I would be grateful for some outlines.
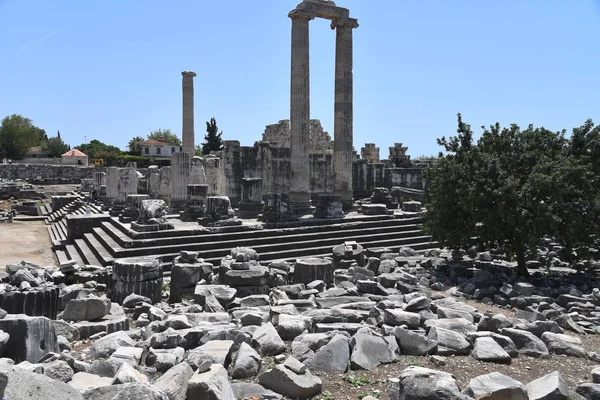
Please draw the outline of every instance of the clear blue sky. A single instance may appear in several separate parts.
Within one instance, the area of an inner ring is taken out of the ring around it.
[[[265,126],[289,117],[290,55],[290,21],[286,14],[298,4],[297,0],[216,1],[198,0],[101,0],[0,0],[0,117],[15,113],[24,115],[53,136],[59,128],[64,141],[73,146],[94,138],[124,148],[132,136],[143,136],[156,128],[169,128],[181,135],[181,70],[195,70],[196,143],[203,141],[206,120],[214,115],[226,139],[237,139],[246,146],[260,139]],[[457,112],[474,127],[499,122],[504,125],[532,123],[556,130],[582,124],[589,117],[600,123],[600,0],[337,0],[337,6],[348,7],[361,26],[354,31],[354,144],[357,150],[366,142],[376,142],[385,158],[393,142],[404,142],[413,157],[438,153],[435,138],[455,134]],[[319,119],[333,137],[333,89],[335,35],[325,20],[311,21],[311,117]]]

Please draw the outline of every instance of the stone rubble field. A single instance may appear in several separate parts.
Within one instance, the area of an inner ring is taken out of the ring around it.
[[[278,261],[262,265],[255,250],[236,247],[217,267],[203,261],[193,252],[181,252],[170,266],[170,276],[155,258],[117,259],[112,267],[81,266],[70,263],[48,269],[24,262],[9,265],[0,275],[0,389],[6,399],[134,399],[157,400],[235,399],[324,399],[345,398],[332,381],[342,378],[353,385],[368,387],[369,376],[381,377],[388,366],[405,365],[384,379],[382,390],[368,390],[353,398],[426,399],[600,399],[600,352],[583,344],[600,329],[600,291],[597,279],[583,273],[554,272],[543,268],[551,266],[558,270],[565,265],[554,251],[545,251],[529,265],[541,269],[526,280],[515,277],[513,265],[494,254],[471,251],[459,254],[433,249],[422,255],[407,247],[396,253],[384,248],[363,250],[354,243],[345,243],[345,252],[334,251],[331,258],[302,259],[296,263]],[[530,380],[522,381],[493,370],[495,366],[507,366],[525,359],[531,361]],[[462,384],[444,368],[458,364],[486,366]],[[578,359],[591,367],[581,377],[564,376],[562,371]],[[506,309],[506,313],[482,311],[470,304],[492,305],[488,310]],[[541,374],[549,361],[556,360],[553,372]]]

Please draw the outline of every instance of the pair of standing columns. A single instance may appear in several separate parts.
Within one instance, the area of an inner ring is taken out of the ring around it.
[[[309,22],[316,16],[303,10],[294,10],[288,14],[292,21],[291,79],[290,123],[291,127],[291,158],[292,176],[290,192],[290,201],[295,208],[301,210],[310,207],[310,168],[309,163],[310,141],[310,90],[309,57]],[[353,200],[352,179],[353,119],[353,43],[352,29],[358,27],[357,19],[342,18],[331,22],[331,27],[336,30],[334,129],[334,152],[333,157],[334,179],[334,193],[339,194],[342,204],[351,205]]]

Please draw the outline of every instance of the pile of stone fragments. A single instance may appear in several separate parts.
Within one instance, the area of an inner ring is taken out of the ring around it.
[[[364,250],[354,242],[335,247],[330,258],[306,258],[293,263],[278,261],[262,265],[255,250],[237,247],[215,267],[192,252],[182,252],[168,265],[151,258],[116,260],[112,267],[65,265],[48,269],[25,263],[10,265],[0,275],[0,388],[6,399],[141,399],[156,400],[313,398],[323,391],[320,373],[344,373],[351,370],[372,370],[382,364],[395,362],[400,355],[432,357],[441,363],[446,356],[467,356],[488,363],[510,363],[513,358],[523,356],[545,358],[554,353],[600,361],[600,355],[586,348],[575,334],[594,333],[600,325],[600,294],[596,280],[582,274],[537,274],[526,282],[515,277],[512,266],[488,253],[469,252],[462,255],[434,249],[422,255],[406,247],[395,253],[385,248]],[[558,371],[524,384],[497,372],[476,377],[462,390],[450,373],[413,366],[388,380],[387,395],[392,399],[597,399],[600,394],[600,371],[592,371],[593,381],[570,388]],[[479,312],[459,298],[475,299],[517,309],[515,318]]]

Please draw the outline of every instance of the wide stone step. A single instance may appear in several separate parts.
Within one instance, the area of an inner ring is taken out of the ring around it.
[[[331,257],[332,253],[332,247],[324,247],[300,248],[294,251],[284,252],[272,252],[260,253],[260,260],[262,264],[267,264],[272,261],[281,260],[293,261],[298,258],[311,257]],[[394,244],[393,242],[388,242],[386,246],[392,250],[397,251],[403,247],[409,247],[418,252],[421,253],[427,250],[439,247],[439,243],[430,241],[430,237],[425,239],[429,239],[422,242],[409,244],[405,243]],[[204,258],[205,261],[219,266],[221,259],[229,253],[226,253],[219,257],[214,257]],[[162,254],[162,262],[170,262],[178,253]],[[365,249],[379,247],[381,242],[373,243],[365,242],[361,242]]]
[[[103,222],[102,227],[112,238],[117,243],[124,248],[137,247],[178,245],[232,241],[246,241],[250,238],[257,241],[256,244],[261,244],[260,240],[269,240],[275,237],[282,241],[295,241],[299,236],[304,240],[310,237],[319,238],[327,238],[339,232],[346,232],[350,234],[370,230],[369,234],[420,229],[422,218],[396,219],[392,218],[378,221],[371,221],[363,222],[359,221],[321,226],[310,226],[298,228],[247,230],[235,232],[217,233],[200,232],[196,231],[195,234],[188,234],[184,231],[168,231],[156,232],[153,238],[145,234],[143,239],[132,238],[125,233],[121,224],[115,221]],[[179,236],[165,237],[169,234],[181,232]]]
[[[88,246],[84,239],[75,239],[75,246],[82,257],[86,265],[92,265],[101,266],[102,264],[96,257],[93,252]]]
[[[66,264],[70,259],[65,250],[55,250],[55,254],[57,259],[58,265]]]
[[[81,265],[85,265],[85,263],[83,259],[79,253],[78,252],[75,246],[71,244],[69,244],[65,246],[65,248],[66,252],[69,259],[74,261],[78,264]]]
[[[99,262],[101,266],[112,265],[114,260],[110,253],[104,245],[97,240],[93,233],[85,233],[84,236],[84,240],[86,241],[87,245],[93,252]]]
[[[292,242],[257,244],[243,241],[229,242],[216,242],[208,244],[190,244],[182,246],[164,246],[115,250],[113,254],[115,258],[132,257],[147,255],[177,253],[182,250],[197,251],[202,258],[221,258],[228,254],[233,247],[240,246],[253,248],[260,254],[269,252],[282,254],[280,258],[287,258],[301,250],[315,248],[326,249],[330,252],[333,247],[345,241],[356,241],[360,243],[372,243],[372,247],[388,247],[392,245],[400,246],[422,241],[429,241],[429,236],[425,236],[418,231],[401,232],[396,234],[362,235],[345,236],[339,235],[333,236],[327,239],[305,240],[300,240]]]
[[[278,251],[293,249],[300,247],[307,247],[329,245],[334,246],[346,241],[360,241],[366,238],[373,240],[383,240],[391,238],[404,238],[423,235],[419,229],[414,229],[410,231],[389,232],[375,233],[368,230],[360,231],[346,231],[332,232],[324,236],[320,235],[314,237],[310,234],[302,235],[295,235],[287,237],[276,236],[256,239],[249,237],[244,239],[215,241],[202,243],[190,243],[160,246],[134,247],[115,247],[116,242],[113,242],[110,247],[120,254],[126,254],[126,256],[136,256],[140,254],[147,253],[153,254],[158,253],[170,253],[185,250],[196,251],[205,253],[210,251],[227,250],[239,246]]]

